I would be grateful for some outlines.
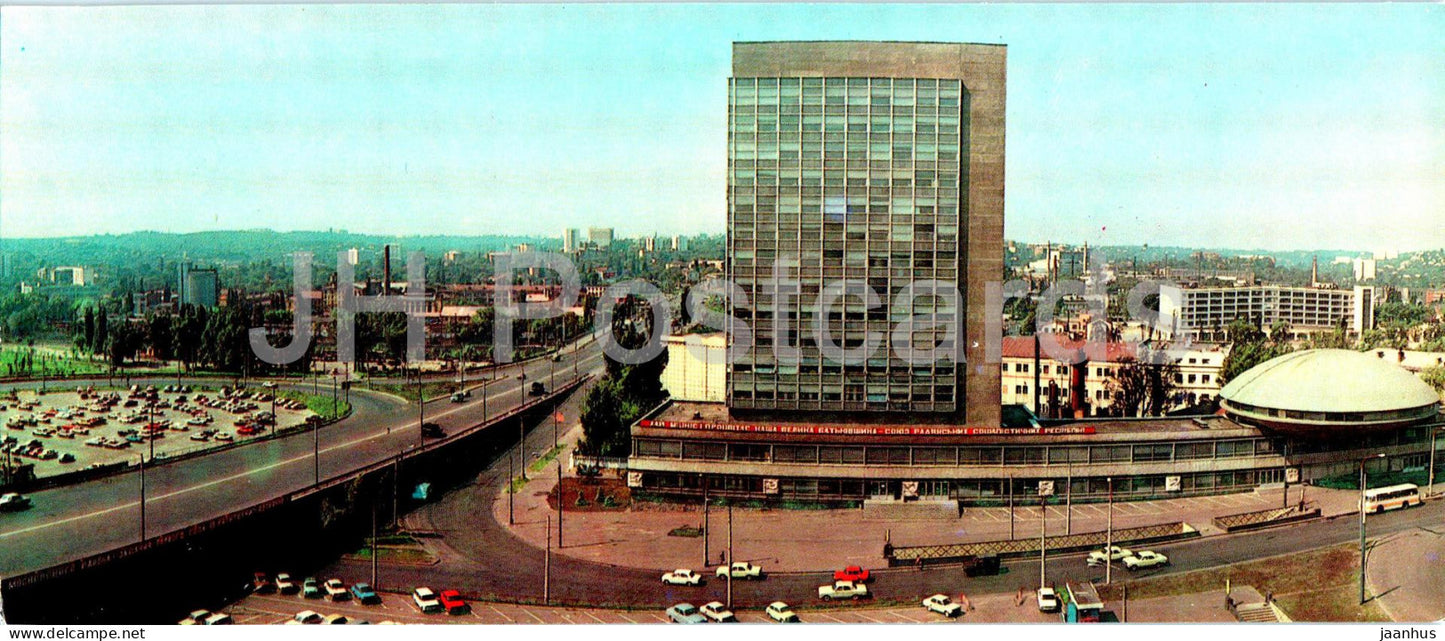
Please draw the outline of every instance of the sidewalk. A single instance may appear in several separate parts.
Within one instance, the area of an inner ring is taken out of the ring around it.
[[[1431,622],[1445,617],[1445,603],[1440,596],[1445,590],[1445,526],[1432,531],[1422,528],[1386,536],[1375,542],[1369,552],[1367,568],[1369,591],[1390,617],[1398,622]]]
[[[733,509],[732,534],[736,559],[758,563],[770,571],[814,571],[856,564],[871,568],[887,565],[881,553],[885,539],[904,546],[1037,537],[1040,530],[1040,508],[1019,506],[1014,509],[1011,520],[1009,508],[967,508],[958,520],[879,521],[862,519],[860,510],[821,510]],[[648,505],[638,509],[615,512],[570,512],[563,508],[563,547],[559,550],[553,533],[553,551],[589,561],[641,568],[698,568],[715,565],[727,545],[728,509],[713,507],[710,511],[711,533],[704,553],[702,537],[669,536],[669,532],[682,526],[700,527],[704,519],[701,506]],[[1240,494],[1114,503],[1113,525],[1120,528],[1185,521],[1208,537],[1223,533],[1210,523],[1213,517],[1278,507],[1284,501],[1278,488]],[[539,549],[545,545],[547,516],[557,522],[557,513],[545,503],[547,495],[556,485],[555,475],[532,480],[516,497],[514,533]],[[1073,505],[1071,517],[1062,506],[1048,506],[1046,523],[1048,535],[1105,530],[1108,519],[1107,504]],[[1325,517],[1356,511],[1356,492],[1309,487],[1305,498],[1320,507]],[[507,523],[507,495],[500,492],[492,505],[499,522]],[[574,444],[581,429],[573,422],[563,440]],[[1290,488],[1290,501],[1298,502],[1298,487]]]

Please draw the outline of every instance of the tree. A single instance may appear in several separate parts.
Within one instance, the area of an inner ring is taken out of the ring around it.
[[[95,333],[95,316],[93,307],[87,306],[84,311],[83,322],[83,343],[84,349],[89,350],[94,343]]]
[[[109,327],[106,309],[101,307],[96,318],[96,326],[94,336],[94,340],[91,345],[91,351],[98,354],[105,353],[108,347],[108,337]]]
[[[1261,363],[1293,351],[1287,340],[1281,340],[1281,335],[1267,337],[1256,325],[1245,319],[1240,318],[1232,321],[1226,330],[1232,345],[1230,353],[1225,359],[1220,372],[1220,384],[1225,384],[1240,374]]]
[[[1178,368],[1175,363],[1163,357],[1163,352],[1149,355],[1146,361],[1140,361],[1131,357],[1124,357],[1107,384],[1116,405],[1126,416],[1134,417],[1142,415],[1159,416],[1169,409],[1177,388],[1175,384]]]
[[[1433,387],[1439,393],[1445,393],[1445,365],[1436,365],[1422,371],[1420,375],[1422,380]]]

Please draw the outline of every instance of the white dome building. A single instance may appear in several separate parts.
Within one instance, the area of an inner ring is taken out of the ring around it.
[[[1374,431],[1436,421],[1440,416],[1440,398],[1434,389],[1406,370],[1370,354],[1347,350],[1323,349],[1291,353],[1260,364],[1238,376],[1221,390],[1222,408],[1231,419],[1285,435],[1345,438],[1362,430]]]

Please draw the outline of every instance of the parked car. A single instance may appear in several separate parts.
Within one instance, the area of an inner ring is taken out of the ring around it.
[[[665,610],[666,615],[672,622],[684,624],[691,624],[706,623],[707,619],[699,612],[698,608],[688,603],[679,603]]]
[[[818,597],[826,601],[836,599],[853,599],[867,597],[869,594],[866,585],[856,583],[849,581],[836,581],[832,584],[820,586],[818,590]]]
[[[719,566],[716,571],[716,576],[720,578],[727,578],[730,574],[733,579],[761,579],[763,575],[761,567],[752,564],[747,562],[735,562],[728,566]]]
[[[736,622],[737,620],[733,612],[726,607],[723,603],[715,601],[706,604],[699,609],[700,613],[705,617],[711,621],[721,623],[732,622]]]
[[[186,618],[178,621],[178,625],[196,625],[203,624],[206,619],[211,616],[210,610],[200,609],[189,613]]]
[[[234,621],[230,615],[223,613],[213,613],[203,621],[203,625],[229,625],[234,624]]]
[[[323,584],[323,588],[329,598],[333,601],[350,600],[350,593],[342,582],[338,579],[333,578],[328,580]]]
[[[1131,550],[1117,546],[1112,546],[1107,550],[1097,550],[1090,552],[1087,558],[1088,565],[1093,566],[1100,566],[1104,564],[1106,559],[1111,562],[1118,561],[1133,554]]]
[[[661,580],[663,584],[672,585],[682,585],[697,586],[701,584],[702,576],[688,569],[675,569],[674,571],[663,574]]]
[[[324,617],[320,613],[309,610],[303,610],[295,615],[293,619],[295,621],[304,624],[320,624]]]
[[[309,599],[318,599],[323,597],[324,593],[317,579],[308,577],[304,581],[302,587],[302,597]]]
[[[765,612],[770,619],[780,623],[796,623],[801,621],[789,605],[783,602],[773,602],[766,607]]]
[[[436,593],[427,587],[418,587],[414,589],[412,597],[415,604],[422,613],[436,613],[443,612],[445,608],[441,603]]]
[[[469,605],[461,596],[458,590],[452,589],[440,591],[439,599],[443,607],[449,615],[459,615],[468,613],[472,610]]]
[[[276,586],[266,574],[262,572],[257,572],[253,574],[252,588],[254,593],[259,594],[268,594],[275,593],[277,589]]]
[[[1054,612],[1059,610],[1060,604],[1058,597],[1053,588],[1049,587],[1042,587],[1037,590],[1036,595],[1037,603],[1039,611],[1044,612]]]
[[[344,625],[349,623],[349,619],[345,615],[337,614],[331,614],[333,615],[328,615],[320,622],[324,625]]]
[[[834,572],[834,577],[835,581],[851,581],[857,583],[864,583],[870,580],[870,575],[869,570],[853,565]]]
[[[278,386],[273,381],[267,381],[262,384],[262,388],[270,389],[274,389]]]
[[[1126,569],[1131,570],[1141,569],[1158,566],[1165,566],[1169,564],[1169,559],[1165,555],[1150,551],[1140,551],[1133,555],[1123,557],[1123,563]]]
[[[295,594],[301,590],[288,573],[279,573],[276,577],[275,584],[279,593],[284,595]]]
[[[962,606],[954,602],[947,596],[943,594],[936,594],[923,600],[922,605],[926,610],[938,613],[946,617],[956,617],[962,615]]]
[[[380,604],[382,601],[381,597],[366,583],[358,583],[351,586],[350,591],[357,601],[363,605],[371,605]]]

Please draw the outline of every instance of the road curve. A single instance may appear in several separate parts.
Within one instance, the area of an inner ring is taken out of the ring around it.
[[[305,488],[315,481],[313,450],[317,436],[305,431],[146,469],[146,532],[151,536],[179,529]],[[14,576],[117,548],[140,540],[140,473],[132,471],[96,480],[32,493],[34,508],[23,512],[0,515],[0,576]],[[394,397],[353,387],[351,393],[353,412],[348,418],[319,430],[319,466],[322,479],[386,459],[419,442],[417,404],[403,404]],[[427,422],[436,422],[449,432],[518,406],[528,400],[524,387],[535,381],[547,381],[553,369],[558,385],[601,367],[601,350],[594,340],[555,364],[546,358],[496,369],[495,378],[466,403],[454,404],[443,398],[424,405]],[[526,382],[516,379],[518,371],[527,373]]]

